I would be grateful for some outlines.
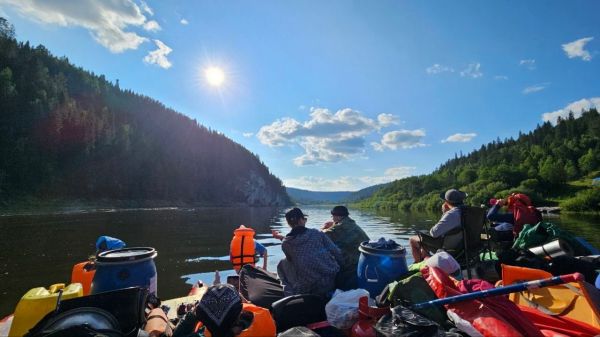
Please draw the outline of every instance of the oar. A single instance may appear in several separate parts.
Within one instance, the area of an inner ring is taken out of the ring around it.
[[[501,287],[458,295],[416,304],[410,307],[410,309],[421,309],[430,306],[442,305],[455,303],[475,299],[508,294],[511,293],[523,291],[529,289],[533,289],[556,285],[584,280],[584,276],[580,273],[571,274],[556,276],[550,278],[519,283],[507,286]]]

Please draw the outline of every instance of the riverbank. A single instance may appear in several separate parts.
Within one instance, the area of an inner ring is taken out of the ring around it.
[[[162,210],[184,208],[186,209],[224,207],[272,207],[268,205],[226,204],[197,203],[187,202],[179,200],[126,200],[104,199],[93,200],[77,199],[52,199],[22,198],[22,199],[0,202],[0,216],[34,215],[55,214],[71,214],[84,213],[125,211],[142,210]]]

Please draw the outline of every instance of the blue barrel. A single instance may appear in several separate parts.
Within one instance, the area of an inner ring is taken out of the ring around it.
[[[149,247],[132,247],[102,252],[97,255],[96,262],[96,271],[91,286],[91,294],[137,286],[147,288],[150,293],[157,294],[157,273],[155,264],[153,259],[157,256],[156,249]]]
[[[405,255],[407,251],[403,247],[397,244],[391,249],[374,248],[370,246],[368,240],[360,244],[359,250],[361,253],[359,260],[357,269],[358,279],[358,287],[369,291],[370,297],[374,298],[379,295],[386,285],[398,279],[403,275],[408,274],[408,269]]]

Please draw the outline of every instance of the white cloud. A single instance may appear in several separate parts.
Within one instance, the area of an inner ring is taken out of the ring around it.
[[[314,164],[321,162],[334,162],[347,160],[356,155],[364,152],[366,136],[398,122],[396,117],[390,114],[380,114],[376,120],[366,117],[358,111],[348,108],[339,110],[334,113],[324,108],[311,108],[310,119],[302,123],[291,118],[280,119],[268,125],[261,127],[257,134],[259,141],[264,144],[273,147],[293,144],[298,145],[304,149],[304,154],[294,159],[294,163],[299,166]]]
[[[465,77],[478,78],[483,76],[483,73],[480,71],[481,65],[480,63],[472,63],[468,65],[466,69],[460,72],[461,77]]]
[[[154,14],[153,10],[148,6],[146,2],[142,1],[140,1],[140,6],[142,10],[151,16],[155,15]]]
[[[526,95],[544,90],[550,84],[548,83],[540,83],[542,84],[537,84],[530,86],[527,87],[522,90],[522,93]]]
[[[246,132],[242,133],[243,136],[247,138],[249,138],[253,136],[255,134],[252,132]]]
[[[553,124],[556,124],[559,117],[564,119],[568,117],[568,116],[571,111],[576,119],[581,116],[583,110],[588,110],[592,108],[600,109],[600,97],[592,97],[594,98],[585,99],[585,98],[578,101],[573,102],[569,104],[565,107],[561,109],[555,111],[542,114],[542,121],[549,121]]]
[[[399,166],[401,167],[397,167],[389,168],[385,171],[385,177],[390,179],[395,180],[407,177],[412,175],[417,167]]]
[[[333,179],[328,179],[320,177],[308,176],[303,176],[296,178],[283,179],[283,184],[288,187],[292,187],[316,191],[356,191],[366,187],[389,182],[408,177],[414,174],[416,167],[401,166],[387,169],[382,176],[369,175],[367,176],[344,176]]]
[[[46,24],[54,24],[66,27],[70,26],[86,28],[97,42],[114,53],[119,53],[131,49],[136,49],[149,39],[127,30],[132,27],[143,27],[146,23],[147,19],[143,12],[151,13],[142,5],[143,10],[132,0],[117,0],[107,1],[85,0],[69,1],[65,0],[57,1],[15,0],[0,0],[1,3],[14,7],[20,14],[30,19]]]
[[[383,151],[386,149],[396,150],[399,149],[408,149],[412,148],[425,146],[425,144],[421,142],[425,135],[425,131],[422,129],[417,129],[415,130],[398,130],[385,133],[382,138],[380,143],[375,142],[371,143],[372,147],[377,151]]]
[[[574,58],[579,57],[585,61],[591,61],[592,57],[588,50],[584,50],[586,44],[594,39],[593,37],[587,37],[571,42],[562,45],[562,48],[565,52],[568,58]]]
[[[187,25],[189,24],[188,20],[187,20],[184,18],[183,17],[180,21],[181,24],[183,25]]]
[[[536,60],[534,59],[524,59],[519,61],[519,65],[524,67],[530,70],[532,70],[536,69]]]
[[[441,141],[442,143],[455,142],[468,142],[472,140],[473,138],[477,136],[477,134],[475,133],[457,133],[452,135]]]
[[[397,124],[399,124],[399,121],[397,117],[391,114],[380,114],[376,117],[381,127],[385,127]]]
[[[507,80],[509,79],[508,76],[502,75],[496,75],[495,77],[494,75],[494,80]]]
[[[437,74],[445,72],[454,72],[454,69],[451,67],[446,66],[438,64],[435,64],[425,69],[428,74]]]
[[[167,69],[172,66],[171,62],[167,59],[167,55],[172,52],[172,49],[159,40],[154,40],[155,44],[159,48],[150,52],[143,58],[143,61],[148,64],[155,64],[162,68]]]
[[[162,29],[159,24],[155,21],[153,20],[149,20],[151,21],[147,21],[143,26],[144,29],[148,31],[154,32],[158,31]]]

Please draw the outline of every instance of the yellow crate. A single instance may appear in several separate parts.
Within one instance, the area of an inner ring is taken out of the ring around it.
[[[64,300],[83,296],[83,289],[81,283],[73,283],[65,287],[64,283],[51,285],[48,289],[43,287],[39,287],[31,289],[23,296],[17,305],[14,313],[14,317],[9,334],[9,336],[22,336],[38,323],[45,315],[54,310],[55,310],[59,293],[62,290],[61,300]]]

